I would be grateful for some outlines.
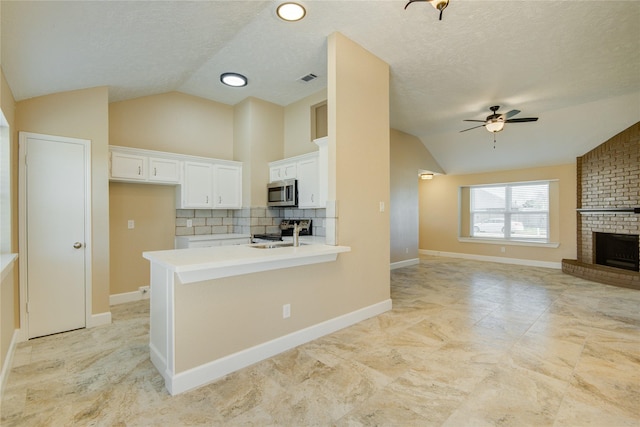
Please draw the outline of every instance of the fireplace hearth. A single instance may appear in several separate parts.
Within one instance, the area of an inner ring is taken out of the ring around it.
[[[595,242],[594,249],[594,259],[596,264],[633,271],[639,271],[639,258],[640,253],[639,246],[639,236],[635,235],[595,232],[593,237]]]

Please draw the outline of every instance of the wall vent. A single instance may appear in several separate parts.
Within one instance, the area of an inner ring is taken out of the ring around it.
[[[310,73],[306,75],[299,78],[299,82],[300,81],[304,83],[307,83],[317,78],[318,76],[312,73]]]

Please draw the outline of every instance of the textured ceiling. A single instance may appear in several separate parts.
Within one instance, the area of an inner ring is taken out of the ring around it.
[[[391,65],[391,126],[419,137],[446,173],[463,173],[568,163],[640,119],[640,1],[510,1],[452,0],[439,22],[436,11],[427,3],[415,3],[404,10],[405,1],[301,1],[309,11],[303,21],[288,24],[275,18],[276,1],[101,1],[44,2],[1,1],[1,65],[16,100],[69,90],[109,85],[111,102],[177,90],[232,105],[251,95],[281,105],[287,105],[326,87],[326,38],[337,30]],[[537,123],[509,124],[496,137],[495,150],[492,135],[481,128],[459,134],[470,125],[462,119],[485,119],[490,105],[502,105],[501,111],[521,109],[520,117],[541,117]],[[250,82],[246,88],[234,89],[220,85],[218,76],[227,70],[246,74]],[[320,77],[307,84],[297,79],[311,72]]]

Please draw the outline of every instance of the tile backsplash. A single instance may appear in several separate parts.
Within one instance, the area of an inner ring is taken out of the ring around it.
[[[193,235],[224,234],[232,233],[249,234],[279,233],[279,225],[282,219],[302,218],[311,218],[313,223],[313,234],[317,236],[326,236],[325,225],[326,209],[276,208],[256,207],[233,210],[187,209],[176,209],[176,236]],[[187,227],[187,220],[191,220],[191,227]]]

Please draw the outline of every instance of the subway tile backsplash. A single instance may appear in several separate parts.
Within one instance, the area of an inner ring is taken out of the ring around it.
[[[325,209],[270,208],[264,207],[253,207],[234,210],[188,209],[176,209],[176,236],[191,235],[226,234],[230,233],[253,234],[276,233],[280,232],[279,225],[282,219],[303,218],[311,218],[313,225],[313,234],[317,236],[326,236],[326,229],[324,225],[326,214]],[[191,220],[191,227],[187,227],[187,220]]]

